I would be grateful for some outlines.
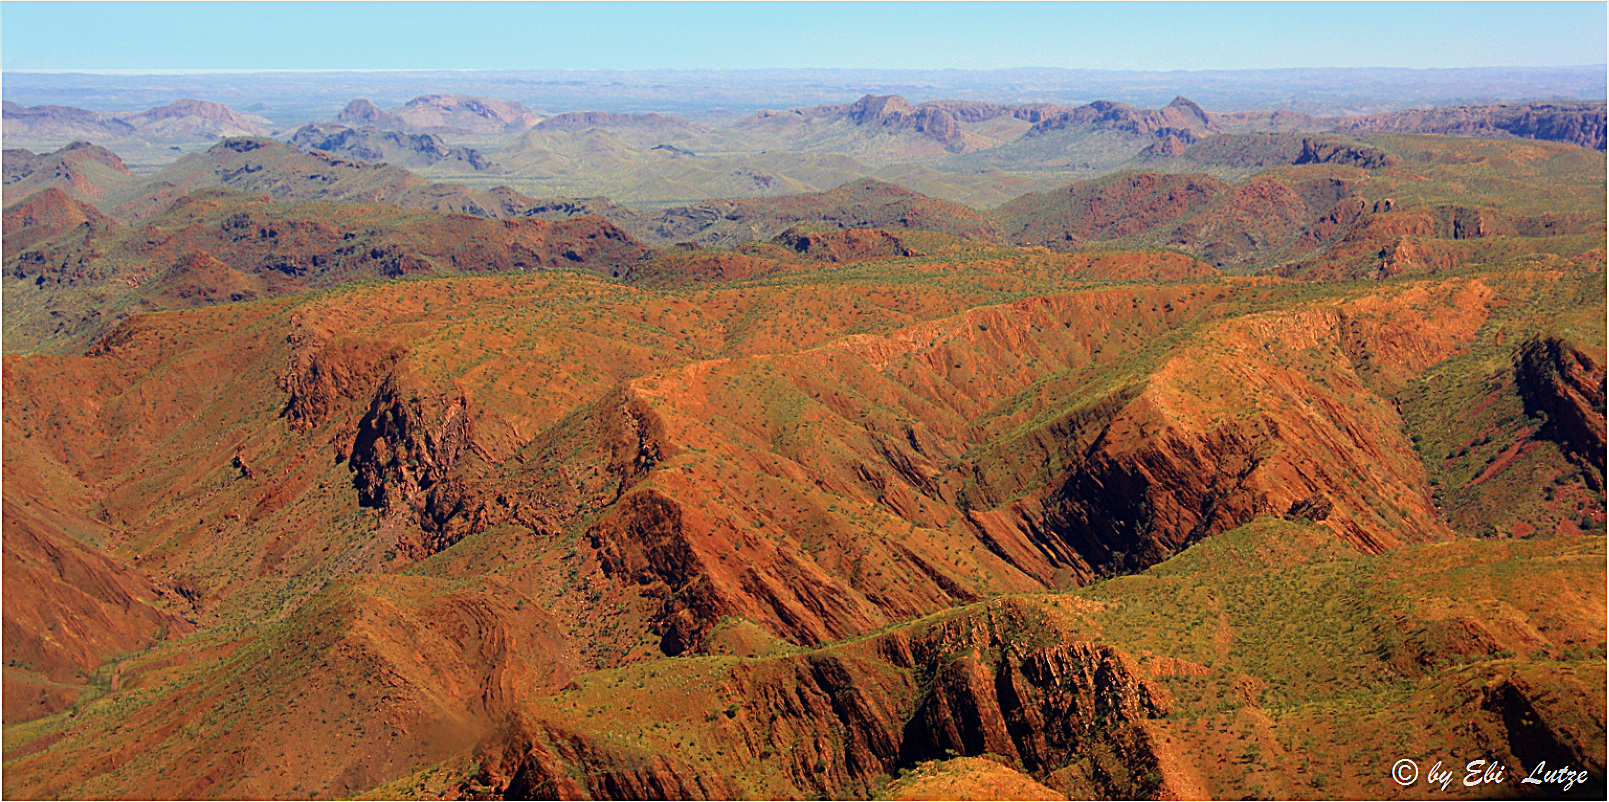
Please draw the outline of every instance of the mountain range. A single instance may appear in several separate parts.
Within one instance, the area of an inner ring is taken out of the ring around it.
[[[861,177],[891,181],[930,195],[977,206],[1003,203],[1020,193],[1119,170],[1148,159],[1153,170],[1203,140],[1227,135],[1409,132],[1538,138],[1602,150],[1605,141],[1604,104],[1583,102],[1491,105],[1327,118],[1284,111],[1213,113],[1182,97],[1155,111],[1104,101],[1078,106],[941,101],[912,104],[897,96],[867,95],[855,102],[775,112],[765,111],[717,127],[662,114],[570,112],[546,117],[511,101],[458,95],[425,95],[385,111],[367,100],[353,100],[334,120],[305,124],[278,136],[301,148],[321,150],[344,159],[394,164],[485,189],[504,184],[528,196],[609,197],[622,202],[664,205],[719,198],[776,196],[826,190]],[[262,125],[217,104],[181,101],[145,112],[109,118],[80,109],[7,106],[7,135],[23,145],[59,146],[74,140],[113,142],[146,165],[163,161],[152,142],[191,151],[227,136],[268,134]],[[1259,164],[1194,160],[1222,178],[1242,177]]]
[[[1567,797],[1601,798],[1605,790],[1607,268],[1603,104],[1468,107],[1341,122],[1290,113],[1213,113],[1181,97],[1157,111],[1117,104],[910,103],[887,94],[706,125],[658,113],[543,113],[471,96],[430,95],[385,110],[369,102],[276,136],[223,134],[227,116],[196,105],[121,123],[218,138],[158,166],[85,141],[3,154],[4,790],[10,798],[1403,798],[1421,793],[1392,779],[1394,762],[1482,759],[1503,767],[1507,795],[1539,764],[1582,772]],[[622,186],[626,194],[527,191]]]

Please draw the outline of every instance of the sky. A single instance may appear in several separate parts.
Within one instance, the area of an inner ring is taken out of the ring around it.
[[[1607,62],[1605,2],[1252,2],[1248,3],[960,2],[582,2],[0,2],[0,70],[559,69],[746,69],[785,68],[920,69],[995,69],[1023,67],[1130,70],[1272,69],[1306,67],[1392,67],[1423,68],[1598,65]]]

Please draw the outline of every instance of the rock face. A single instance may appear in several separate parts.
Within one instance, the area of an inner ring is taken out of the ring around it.
[[[520,730],[510,738],[506,748],[512,756],[502,765],[489,771],[510,771],[508,778],[496,780],[503,799],[585,800],[590,799],[732,799],[742,796],[738,786],[723,776],[707,774],[678,759],[659,755],[636,755],[551,726],[539,726],[533,731]]]
[[[721,673],[721,696],[744,701],[713,717],[708,739],[729,756],[721,765],[696,769],[672,757],[632,755],[532,711],[519,716],[508,732],[488,741],[474,787],[505,798],[719,798],[745,795],[736,779],[750,763],[763,763],[787,780],[788,793],[830,798],[869,796],[878,780],[928,760],[988,754],[1013,764],[1062,793],[1103,797],[1151,797],[1168,789],[1146,723],[1169,712],[1168,702],[1124,654],[1107,646],[1059,638],[1055,627],[1030,606],[1004,601],[925,627],[906,627],[848,648],[733,667]],[[1050,645],[1025,646],[1006,633],[1029,623],[1049,626],[1038,634]]]
[[[1520,348],[1515,362],[1516,381],[1529,414],[1545,416],[1547,421],[1537,435],[1556,442],[1581,467],[1594,487],[1602,489],[1605,466],[1605,420],[1606,370],[1592,356],[1555,337],[1530,340]]]
[[[406,544],[411,559],[420,559],[450,546],[455,540],[484,526],[472,510],[464,509],[461,494],[451,481],[454,465],[476,448],[466,400],[460,397],[436,404],[400,389],[394,376],[389,377],[372,400],[349,445],[344,447],[359,505],[412,517],[426,533],[421,542]],[[462,523],[451,537],[444,530],[447,521],[457,517]]]
[[[795,227],[782,232],[773,241],[807,258],[836,263],[885,258],[911,256],[912,252],[902,244],[896,236],[886,230],[855,228],[831,231],[813,231],[808,228]]]
[[[900,97],[866,95],[845,109],[844,117],[857,125],[879,129],[891,133],[910,131],[936,141],[950,151],[959,151],[962,146],[962,134],[954,118],[945,109],[927,106],[913,106]]]
[[[291,145],[306,150],[320,150],[336,156],[372,162],[384,162],[404,167],[419,168],[438,166],[478,172],[489,172],[498,170],[492,161],[474,149],[449,147],[437,135],[425,133],[413,134],[383,130],[370,126],[355,128],[336,126],[307,125],[297,130],[289,140]]]
[[[1009,657],[992,669],[977,657],[964,657],[934,671],[932,690],[905,727],[901,750],[902,762],[909,764],[951,753],[966,755],[997,754],[1017,761],[1030,772],[1063,787],[1094,787],[1103,796],[1149,797],[1160,791],[1160,775],[1143,721],[1169,712],[1160,695],[1141,679],[1125,655],[1109,647],[1073,641]],[[1094,755],[1091,765],[1081,771],[1069,766],[1073,755]]]
[[[1377,148],[1349,143],[1332,141],[1317,137],[1303,137],[1302,142],[1302,150],[1293,163],[1298,164],[1340,164],[1360,167],[1366,169],[1378,169],[1395,165],[1398,161],[1389,154]]]
[[[1584,799],[1605,796],[1606,785],[1604,757],[1583,743],[1548,704],[1552,691],[1522,676],[1510,675],[1481,687],[1470,701],[1498,721],[1481,721],[1472,727],[1487,741],[1504,744],[1513,756],[1518,770],[1545,764],[1556,770],[1562,765],[1569,765],[1582,775],[1570,792]]]
[[[1137,158],[1146,159],[1152,159],[1182,156],[1188,149],[1187,142],[1170,133],[1160,138],[1154,143],[1142,150]]]

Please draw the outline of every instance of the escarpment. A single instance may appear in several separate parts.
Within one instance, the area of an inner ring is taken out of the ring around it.
[[[685,796],[691,798],[755,795],[868,796],[890,776],[926,760],[989,754],[1016,765],[1049,786],[1072,795],[1143,796],[1165,792],[1168,778],[1160,768],[1146,722],[1168,715],[1167,695],[1142,676],[1128,656],[1109,646],[1070,639],[1034,605],[1006,599],[928,624],[903,627],[875,638],[802,655],[720,665],[705,685],[675,685],[648,674],[637,678],[665,695],[648,706],[669,712],[678,727],[635,748],[557,712],[592,699],[590,686],[567,689],[554,697],[559,706],[521,711],[505,730],[484,742],[480,772],[461,791],[470,796],[596,798]],[[682,759],[664,757],[649,745],[665,738],[701,744]],[[1023,645],[1018,627],[1047,626],[1028,639],[1045,645]],[[772,779],[757,784],[755,768],[763,765]],[[721,755],[713,766],[693,755]]]
[[[1143,569],[1194,543],[1255,519],[1303,510],[1353,548],[1369,553],[1453,537],[1428,494],[1422,466],[1391,407],[1378,394],[1459,351],[1483,321],[1468,311],[1457,325],[1432,327],[1429,309],[1450,303],[1478,311],[1490,291],[1473,282],[1451,289],[1417,289],[1345,304],[1217,322],[1190,335],[1140,384],[1108,388],[1077,413],[1025,427],[999,414],[1055,387],[1044,381],[1069,365],[1125,357],[1122,345],[1101,354],[1088,338],[1140,304],[1129,291],[1105,291],[974,313],[890,338],[858,336],[798,357],[696,363],[661,379],[633,383],[624,424],[610,445],[586,538],[604,574],[647,604],[653,631],[667,655],[697,651],[723,616],[745,618],[796,643],[815,644],[868,631],[900,616],[1016,588],[1064,586]],[[1146,299],[1182,314],[1202,299],[1189,289]],[[866,396],[888,399],[879,418],[850,414]],[[729,389],[752,383],[767,387],[764,407]],[[564,496],[534,489],[510,493],[517,505]],[[890,540],[854,538],[868,528],[917,536]],[[985,373],[1016,378],[979,388],[968,377]],[[974,450],[970,454],[942,442],[956,437]],[[1008,440],[991,442],[989,431],[1013,432]],[[823,491],[855,503],[826,502]]]
[[[518,731],[508,744],[511,766],[483,767],[476,787],[492,789],[502,799],[545,799],[566,800],[605,799],[728,799],[740,796],[739,786],[722,775],[707,773],[675,758],[613,747],[549,725],[538,726],[536,732]],[[512,772],[505,781],[494,773],[500,769]]]

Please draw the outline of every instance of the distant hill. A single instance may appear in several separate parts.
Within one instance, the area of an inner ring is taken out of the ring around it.
[[[1563,143],[1502,144],[1471,139],[1420,135],[1355,139],[1333,135],[1235,134],[1209,137],[1173,155],[1152,152],[1148,159],[1177,168],[1232,165],[1261,171],[1233,182],[1203,173],[1126,172],[1077,182],[1053,192],[1027,194],[988,213],[1007,242],[1066,250],[1111,245],[1165,247],[1184,250],[1222,269],[1245,271],[1276,267],[1281,274],[1311,278],[1375,278],[1409,272],[1433,272],[1529,249],[1576,257],[1585,245],[1578,239],[1603,227],[1602,164],[1591,152]],[[1469,195],[1469,165],[1494,164],[1542,189],[1526,195]]]
[[[689,201],[710,198],[761,197],[806,193],[838,185],[875,172],[876,168],[838,154],[779,152],[718,156],[702,155],[686,147],[660,144],[664,138],[651,134],[592,128],[571,132],[538,128],[524,133],[518,141],[492,154],[495,161],[521,180],[520,186],[529,193],[551,195],[605,195],[626,203]],[[696,149],[700,144],[682,140],[687,145]]]
[[[1351,165],[1372,169],[1393,165],[1396,159],[1380,149],[1362,144],[1353,138],[1331,134],[1318,136],[1289,132],[1214,134],[1189,145],[1172,136],[1164,137],[1140,152],[1135,160],[1149,169],[1182,172],[1214,168],[1227,168],[1231,171],[1258,169],[1282,165],[1329,163]]]
[[[7,254],[17,254],[40,242],[70,233],[76,233],[80,239],[97,236],[114,227],[116,223],[87,204],[71,197],[57,187],[49,187],[20,202],[5,208],[3,217],[4,249]]]
[[[594,128],[602,128],[613,132],[638,131],[657,135],[670,134],[680,134],[689,135],[707,133],[709,129],[691,123],[678,117],[654,113],[640,114],[593,112],[566,112],[546,119],[534,126],[535,130],[574,132]]]
[[[46,141],[95,140],[102,141],[139,137],[139,132],[128,122],[79,108],[46,105],[25,107],[10,101],[3,101],[3,136],[12,140]]]
[[[1330,121],[1338,129],[1355,132],[1392,132],[1444,134],[1470,136],[1511,136],[1569,143],[1602,151],[1606,149],[1606,104],[1602,102],[1571,102],[1564,103],[1492,104],[1391,112],[1367,116],[1336,118]]]
[[[492,134],[525,130],[542,121],[541,117],[519,103],[497,99],[448,94],[419,96],[400,107],[389,110],[410,129],[434,133],[459,133]]]
[[[1000,207],[995,214],[1007,239],[1018,243],[1070,250],[1098,241],[1116,240],[1145,232],[1158,225],[1193,215],[1229,190],[1229,184],[1211,177],[1141,173],[1078,182],[1058,192],[1026,195]]]
[[[415,97],[403,105],[383,110],[369,100],[362,98],[351,100],[333,122],[351,128],[373,128],[397,132],[439,134],[501,134],[526,130],[542,121],[542,117],[519,103],[500,99],[453,94],[432,94]]]
[[[1059,110],[1046,114],[1023,135],[1027,138],[1042,137],[1065,131],[1109,130],[1126,132],[1143,138],[1154,138],[1164,135],[1171,135],[1187,141],[1193,141],[1208,133],[1217,133],[1220,129],[1198,105],[1183,97],[1177,97],[1167,106],[1155,111],[1137,109],[1122,103],[1099,101],[1080,107]]]
[[[81,141],[72,143],[52,153],[37,154],[25,149],[6,149],[3,154],[4,176],[4,195],[6,204],[49,188],[56,188],[76,199],[97,203],[104,197],[133,185],[137,181],[129,169],[117,155],[102,147]]]
[[[162,212],[131,226],[122,226],[52,188],[6,210],[4,277],[23,282],[29,297],[7,296],[8,348],[26,348],[45,341],[82,346],[134,311],[194,307],[271,297],[368,278],[575,269],[606,276],[625,276],[651,251],[602,217],[586,216],[563,220],[494,220],[479,216],[411,210],[380,203],[277,203],[263,195],[209,186],[181,197]]]
[[[182,99],[170,104],[134,114],[118,115],[121,120],[133,126],[141,136],[149,140],[185,142],[199,140],[211,140],[237,136],[266,136],[270,133],[268,121],[240,114],[221,104],[193,99]]]
[[[1028,126],[988,126],[999,117],[1034,122],[1062,108],[1040,104],[1027,106],[949,101],[913,104],[896,95],[885,96],[867,95],[854,102],[782,111],[763,111],[730,127],[729,131],[762,146],[816,152],[838,152],[865,159],[882,162],[930,158],[989,149],[1022,133]]]
[[[813,223],[841,229],[918,229],[941,232],[970,239],[992,241],[999,236],[994,226],[979,213],[962,205],[931,198],[893,184],[862,178],[829,191],[782,197],[720,200],[644,214],[638,219],[624,225],[638,237],[650,243],[690,242],[708,246],[728,246],[743,242],[773,238],[799,223]]]
[[[1083,106],[1030,109],[1033,123],[1016,138],[997,147],[957,156],[936,164],[946,169],[975,169],[988,167],[1006,170],[1070,170],[1087,174],[1110,170],[1158,144],[1176,151],[1222,130],[1210,115],[1187,98],[1179,97],[1160,110],[1146,110],[1115,102],[1097,101]]]
[[[499,168],[489,159],[472,148],[450,147],[436,134],[387,131],[372,127],[349,128],[344,126],[311,124],[295,130],[289,141],[293,146],[306,150],[321,150],[336,156],[373,162],[380,162],[413,168],[441,167],[474,172],[495,172]]]
[[[436,184],[394,165],[344,160],[318,151],[305,153],[290,145],[265,138],[234,138],[223,141],[203,153],[190,154],[100,203],[101,210],[119,219],[139,219],[161,211],[177,199],[197,189],[214,186],[263,193],[280,202],[319,200],[388,203],[412,209],[466,213],[487,217],[502,217],[505,197],[485,190],[472,190],[460,184]]]
[[[126,240],[101,242],[89,261],[66,272],[20,253],[7,261],[9,275],[60,283],[114,278],[143,284],[188,253],[205,252],[246,273],[278,273],[311,286],[325,286],[365,275],[393,277],[417,273],[507,271],[573,266],[609,272],[646,256],[648,250],[601,218],[585,217],[557,222],[543,220],[497,221],[475,216],[406,210],[386,204],[340,203],[282,204],[256,194],[209,187],[186,196],[163,213],[134,226]],[[80,217],[103,228],[107,221],[79,204],[73,217],[54,213],[46,233],[64,231]],[[18,214],[36,220],[41,197],[6,213],[8,235]],[[72,204],[61,195],[51,205]]]
[[[1219,130],[1230,133],[1275,132],[1314,132],[1325,131],[1332,127],[1325,119],[1307,114],[1285,110],[1267,110],[1263,111],[1243,111],[1219,113],[1208,112],[1208,118]]]
[[[379,108],[371,101],[362,98],[351,100],[334,122],[349,127],[373,127],[388,130],[400,130],[408,125],[399,116]]]

